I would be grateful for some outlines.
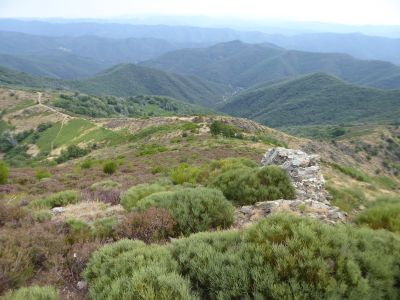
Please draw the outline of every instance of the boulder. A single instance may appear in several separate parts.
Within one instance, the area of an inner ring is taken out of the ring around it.
[[[328,194],[325,189],[325,181],[321,172],[319,163],[320,159],[318,155],[310,155],[300,150],[296,150],[277,147],[278,148],[273,148],[266,152],[261,161],[261,166],[272,165],[276,165],[286,170],[291,179],[296,191],[296,198],[302,200],[309,199],[321,202],[327,202]]]

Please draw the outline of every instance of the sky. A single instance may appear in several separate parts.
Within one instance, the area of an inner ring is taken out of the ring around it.
[[[258,20],[281,20],[304,21],[314,21],[355,25],[373,24],[378,25],[400,25],[400,0],[0,0],[0,18],[106,18],[141,15],[186,16],[200,16],[235,18]]]

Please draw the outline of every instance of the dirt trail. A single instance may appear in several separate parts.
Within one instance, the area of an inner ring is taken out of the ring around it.
[[[40,92],[38,92],[37,105],[38,105],[47,109],[48,110],[49,110],[64,117],[64,119],[67,119],[72,118],[70,119],[74,118],[69,115],[63,113],[54,108],[47,105],[43,104],[41,100],[42,96],[42,93]]]

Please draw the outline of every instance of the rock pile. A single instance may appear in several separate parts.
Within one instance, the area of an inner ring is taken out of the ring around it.
[[[319,159],[319,155],[309,155],[302,151],[278,147],[270,149],[264,156],[261,162],[262,167],[268,165],[277,165],[287,171],[291,179],[296,191],[296,200],[285,200],[283,199],[272,201],[259,202],[254,205],[241,207],[236,210],[234,228],[242,228],[271,214],[277,212],[286,212],[315,218],[329,224],[342,223],[346,222],[346,214],[340,211],[337,207],[331,206],[328,200],[330,196],[325,189],[325,181],[320,170]]]

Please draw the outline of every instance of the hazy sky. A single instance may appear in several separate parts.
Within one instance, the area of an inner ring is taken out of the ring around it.
[[[25,17],[50,18],[54,17],[73,18],[102,18],[145,14],[164,15],[196,15],[234,17],[268,19],[277,19],[330,22],[348,24],[393,24],[400,25],[400,0],[0,0],[0,17]]]

